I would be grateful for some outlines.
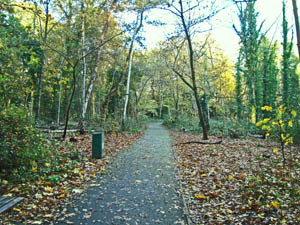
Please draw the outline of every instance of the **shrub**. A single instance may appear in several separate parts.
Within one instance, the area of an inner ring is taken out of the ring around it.
[[[19,107],[12,106],[0,112],[0,170],[1,174],[4,170],[8,174],[13,171],[12,175],[13,174],[22,174],[29,171],[33,172],[37,172],[38,167],[41,163],[45,164],[47,159],[46,154],[46,139],[42,137],[42,134],[36,129],[33,126],[32,120],[27,115],[27,111]]]

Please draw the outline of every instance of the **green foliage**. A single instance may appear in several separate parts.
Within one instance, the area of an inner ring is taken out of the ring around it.
[[[242,88],[241,71],[241,54],[240,52],[236,66],[236,87],[235,92],[237,111],[237,119],[239,120],[241,119],[242,111]]]
[[[161,122],[163,121],[159,118],[155,117],[154,118],[142,115],[140,119],[140,121],[147,123],[148,122]]]
[[[254,125],[250,123],[245,120],[235,121],[236,120],[226,119],[218,120],[210,119],[210,127],[209,134],[214,136],[231,137],[237,137],[241,138],[242,137],[247,136],[248,133],[256,133],[257,129]],[[176,121],[172,118],[169,118],[163,121],[163,124],[169,128],[169,129],[180,130],[195,133],[201,133],[202,131],[200,127],[199,129],[199,123],[197,118],[196,117],[192,117],[180,116],[180,120]]]
[[[239,32],[236,28],[236,31],[240,38],[242,45],[240,51],[240,58],[238,63],[237,78],[236,82],[239,89],[237,92],[238,96],[237,101],[238,110],[241,109],[241,101],[240,97],[241,93],[240,89],[241,87],[241,76],[245,82],[246,96],[246,100],[248,101],[247,108],[248,119],[253,119],[251,120],[256,121],[260,115],[260,107],[262,104],[262,99],[263,87],[261,69],[258,58],[261,42],[261,34],[262,24],[259,26],[257,26],[257,20],[258,14],[255,10],[255,1],[245,2],[246,6],[245,9],[242,7],[243,2],[239,8],[240,30]],[[242,112],[238,111],[238,117]]]
[[[261,127],[261,128],[265,133],[266,131],[266,136],[268,136],[272,135],[279,141],[284,164],[285,166],[285,159],[286,161],[285,152],[285,147],[291,144],[293,144],[293,140],[294,140],[292,132],[291,132],[294,125],[298,123],[297,118],[296,120],[297,114],[298,113],[294,110],[287,111],[283,106],[280,106],[276,111],[273,117],[267,118],[263,120],[256,123],[256,126]],[[264,106],[261,110],[270,111],[270,112],[273,110],[272,107],[268,106]]]
[[[281,103],[284,107],[288,108],[295,103],[295,93],[297,96],[297,92],[299,92],[299,87],[300,86],[296,87],[294,85],[298,83],[299,86],[298,76],[296,73],[297,65],[298,65],[298,61],[297,57],[294,56],[292,52],[293,48],[293,44],[292,42],[288,42],[288,30],[289,32],[288,23],[286,17],[286,6],[284,1],[283,4],[283,21],[282,25],[283,31],[282,36],[283,34],[283,41],[282,45],[283,49],[281,76],[282,82],[282,103]],[[297,78],[297,81],[294,79]]]
[[[128,117],[125,122],[125,131],[126,131],[133,134],[135,133],[139,133],[143,128],[142,124],[133,118]]]
[[[277,96],[278,84],[277,78],[279,73],[279,71],[277,59],[277,47],[276,43],[272,44],[264,37],[262,41],[262,45],[260,50],[262,55],[262,61],[261,59],[262,65],[261,64],[262,71],[263,87],[262,106],[266,106],[267,105],[272,107],[275,108],[276,100]],[[267,111],[263,109],[262,113],[263,118],[267,118],[267,117],[271,116],[272,112]]]
[[[0,11],[0,52],[1,50],[0,61],[1,66],[0,73],[0,106],[8,106],[10,103],[27,105],[28,95],[32,90],[33,85],[36,81],[36,74],[39,69],[41,50],[39,45],[30,35],[15,16],[6,14]]]
[[[20,107],[12,106],[0,112],[0,169],[1,173],[6,170],[6,174],[10,174],[11,171],[11,176],[20,175],[27,173],[34,173],[38,172],[39,165],[47,163],[47,146],[46,139],[42,136],[40,132],[34,128],[31,120],[28,116],[28,112]]]
[[[176,122],[175,119],[171,117],[168,118],[163,121],[163,125],[167,126],[170,129],[178,130],[191,131],[199,131],[199,119],[196,117],[191,117],[183,115],[182,114]]]

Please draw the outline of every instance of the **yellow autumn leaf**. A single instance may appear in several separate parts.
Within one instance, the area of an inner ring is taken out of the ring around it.
[[[50,218],[55,217],[51,214],[46,214],[42,217],[46,218]]]
[[[21,212],[21,209],[17,208],[13,208],[13,211],[20,212]]]
[[[33,172],[37,172],[37,168],[38,166],[35,160],[34,162],[33,160],[32,165],[32,170]]]
[[[80,172],[78,168],[75,168],[73,171],[73,173],[78,174]]]
[[[45,163],[46,168],[47,167],[50,167],[50,163]]]
[[[257,128],[258,127],[262,125],[263,121],[260,121],[256,123]]]
[[[268,118],[265,118],[263,121],[263,123],[266,123],[270,121],[272,119]]]
[[[252,205],[252,201],[250,200],[248,200],[248,205],[251,206]]]
[[[291,120],[288,122],[288,126],[293,127],[293,122]]]
[[[272,107],[270,106],[265,106],[261,107],[262,110],[269,111],[271,112],[272,111]]]
[[[56,197],[60,199],[62,198],[65,198],[66,196],[64,192],[63,194],[62,194],[58,196]]]
[[[272,206],[277,209],[279,208],[279,205],[277,201],[272,201],[271,203],[271,207]]]
[[[292,110],[291,113],[293,116],[294,117],[296,117],[297,113],[295,110]]]
[[[233,178],[233,176],[229,175],[228,177],[228,181],[231,181]]]
[[[204,177],[207,177],[207,174],[203,174],[200,176]]]
[[[46,188],[45,186],[45,191],[48,192],[52,193],[53,192],[53,188],[49,186],[47,186]]]
[[[273,153],[277,155],[278,153],[278,149],[276,147],[274,150],[273,148]]]
[[[36,195],[35,193],[35,197],[38,199],[42,199],[43,198],[42,194],[37,193]]]
[[[232,210],[228,209],[226,210],[228,214],[231,214],[232,212]]]
[[[202,199],[206,199],[206,196],[204,195],[195,194],[194,197],[199,200]]]

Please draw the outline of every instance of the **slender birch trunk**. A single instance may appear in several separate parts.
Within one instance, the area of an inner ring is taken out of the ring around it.
[[[79,129],[81,134],[85,133],[84,132],[84,123],[87,105],[86,92],[86,88],[85,84],[86,80],[86,68],[87,68],[86,64],[86,60],[85,41],[85,24],[84,7],[84,3],[82,2],[81,10],[82,16],[82,28],[81,26],[82,36],[81,40],[82,48],[82,52],[81,50],[82,56],[82,67],[83,65],[82,72],[82,78],[81,97],[81,111],[79,123]]]
[[[131,46],[129,54],[129,59],[128,74],[127,79],[126,92],[124,106],[122,122],[122,126],[123,130],[125,128],[125,124],[127,113],[127,108],[129,99],[130,85],[131,74],[132,62],[133,55],[134,49],[134,43],[138,33],[141,28],[143,24],[143,15],[144,11],[141,11],[141,13],[137,15],[136,25],[131,41]]]

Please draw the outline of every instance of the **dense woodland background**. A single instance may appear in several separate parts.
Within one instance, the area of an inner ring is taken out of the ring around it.
[[[26,165],[30,165],[38,160],[44,149],[42,137],[39,132],[40,128],[64,129],[63,138],[65,140],[69,127],[78,129],[83,133],[93,129],[109,131],[137,131],[142,127],[141,122],[151,119],[163,119],[165,124],[174,128],[202,133],[204,139],[208,139],[210,135],[240,137],[255,135],[271,138],[281,143],[282,148],[300,140],[299,107],[300,94],[299,83],[299,56],[294,42],[299,40],[298,8],[295,1],[282,1],[282,38],[280,42],[269,39],[269,28],[257,22],[256,1],[230,1],[231,5],[236,11],[236,16],[240,22],[232,25],[240,40],[240,49],[238,57],[235,61],[231,61],[218,46],[209,31],[214,25],[206,29],[208,22],[224,8],[223,1],[177,1],[151,0],[126,1],[114,0],[110,1],[70,0],[20,1],[0,0],[0,110],[1,169],[15,169],[26,170]],[[156,26],[165,26],[159,21],[150,21],[146,14],[158,8],[173,15],[176,28],[165,41],[161,42],[156,48],[147,49],[143,34],[143,25],[147,23]],[[286,4],[294,8],[295,24],[289,24],[286,19]],[[134,23],[126,24],[123,19],[126,14],[137,15]]]

